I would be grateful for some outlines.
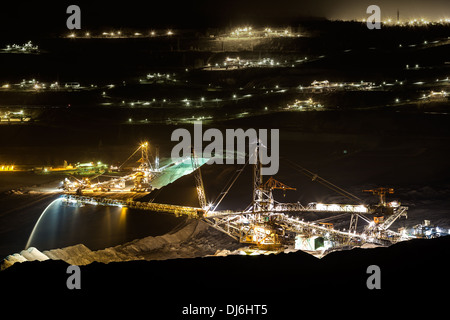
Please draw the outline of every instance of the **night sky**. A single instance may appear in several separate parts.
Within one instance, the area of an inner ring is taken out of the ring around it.
[[[365,12],[368,5],[375,4],[380,6],[383,19],[390,17],[395,18],[399,8],[401,18],[406,19],[410,17],[423,18],[435,20],[445,17],[450,17],[450,6],[447,0],[342,0],[338,1],[326,0],[233,0],[220,1],[202,0],[178,1],[142,1],[129,0],[120,2],[114,1],[54,1],[12,1],[6,4],[2,2],[0,12],[0,30],[2,34],[15,32],[22,33],[26,32],[35,33],[62,32],[65,28],[66,15],[65,10],[69,4],[78,4],[82,11],[82,28],[120,27],[145,28],[186,28],[235,26],[243,24],[262,25],[288,25],[309,17],[320,17],[330,19],[361,19],[367,16]]]

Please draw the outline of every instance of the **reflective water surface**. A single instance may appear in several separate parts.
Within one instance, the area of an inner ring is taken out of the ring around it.
[[[71,204],[67,204],[60,199],[56,199],[48,205],[39,218],[28,240],[27,247],[37,247],[40,251],[64,247],[82,243],[92,250],[96,250],[124,243],[132,240],[149,236],[155,236],[165,234],[184,221],[186,218],[178,218],[172,215],[145,211],[140,211],[126,208],[90,205],[79,206]]]

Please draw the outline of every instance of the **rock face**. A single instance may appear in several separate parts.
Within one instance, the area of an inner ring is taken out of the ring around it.
[[[241,246],[224,234],[209,227],[206,223],[196,220],[191,220],[174,230],[161,236],[154,237],[150,236],[142,239],[138,239],[124,244],[99,250],[93,251],[84,245],[80,244],[63,248],[48,250],[41,252],[37,248],[31,247],[18,253],[10,255],[2,262],[1,270],[5,269],[17,262],[55,260],[61,260],[72,265],[85,265],[95,262],[105,263],[136,260],[159,260],[179,258],[191,258],[205,256],[214,254],[218,251],[225,250],[234,250]]]

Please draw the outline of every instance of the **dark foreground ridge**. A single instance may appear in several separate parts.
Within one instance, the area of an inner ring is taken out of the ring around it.
[[[139,261],[103,264],[95,262],[81,268],[81,290],[69,290],[66,286],[68,264],[61,261],[53,261],[18,263],[0,273],[3,306],[15,303],[35,304],[45,309],[61,302],[76,313],[87,307],[104,314],[122,311],[147,315],[165,314],[167,319],[182,319],[187,317],[181,313],[183,306],[216,306],[225,310],[226,305],[247,305],[252,304],[267,305],[268,315],[250,316],[254,319],[267,318],[278,318],[282,315],[291,315],[296,319],[303,318],[308,310],[321,315],[344,315],[357,306],[368,312],[383,315],[387,306],[390,314],[413,314],[418,306],[415,302],[425,305],[432,303],[434,312],[444,311],[445,305],[437,304],[438,297],[446,293],[450,283],[447,273],[449,269],[448,252],[450,236],[427,240],[413,240],[396,244],[388,248],[360,249],[332,253],[320,260],[304,252],[264,256],[235,256],[155,261]],[[366,269],[371,265],[378,265],[381,271],[381,290],[367,289],[366,282],[369,276]],[[214,318],[224,317],[241,319],[251,317],[216,314]]]

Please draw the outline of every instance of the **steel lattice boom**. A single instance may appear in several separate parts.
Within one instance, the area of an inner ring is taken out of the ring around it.
[[[259,158],[259,149],[264,146],[257,142],[255,148],[256,161],[253,167],[253,197],[251,205],[245,210],[240,211],[224,210],[215,210],[241,173],[243,169],[239,169],[218,197],[215,204],[207,205],[203,181],[197,157],[193,148],[191,154],[191,161],[196,190],[198,196],[200,207],[193,207],[135,201],[131,199],[125,201],[112,199],[107,196],[65,195],[65,202],[86,203],[100,205],[113,205],[145,210],[152,212],[165,212],[177,215],[185,215],[191,218],[202,219],[212,227],[243,243],[256,245],[261,248],[276,249],[289,243],[295,236],[295,243],[301,248],[311,246],[312,241],[321,243],[324,248],[335,248],[350,245],[359,245],[365,242],[383,243],[388,242],[394,242],[406,239],[405,235],[389,230],[393,223],[399,218],[407,215],[408,208],[399,204],[395,201],[388,203],[386,199],[386,193],[394,193],[392,188],[380,188],[368,191],[380,196],[380,203],[374,206],[368,206],[362,203],[359,198],[303,168],[299,167],[302,172],[322,184],[354,201],[358,200],[359,204],[328,204],[312,202],[305,206],[300,203],[284,203],[276,201],[273,196],[273,190],[297,190],[271,177],[264,181],[262,173],[262,164]],[[123,183],[128,180],[137,180],[136,175],[148,173],[153,174],[151,165],[148,159],[148,143],[144,143],[135,152],[141,150],[140,166],[135,173],[114,179]],[[348,217],[350,221],[348,230],[336,230],[330,220]],[[313,213],[325,216],[317,221],[305,221],[306,213]],[[368,224],[363,231],[358,234],[357,229],[359,219]],[[109,186],[112,181],[95,184],[100,188]],[[92,188],[88,181],[79,181]],[[374,215],[373,221],[367,216]],[[157,164],[155,170],[160,170]]]

